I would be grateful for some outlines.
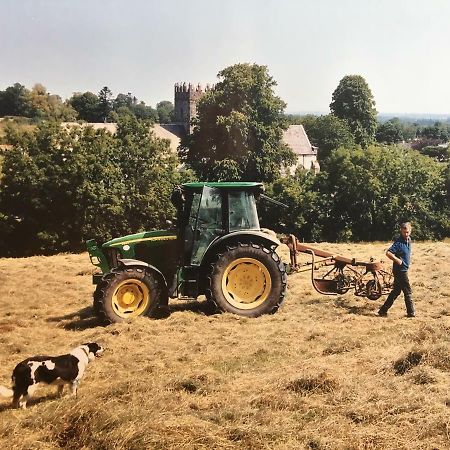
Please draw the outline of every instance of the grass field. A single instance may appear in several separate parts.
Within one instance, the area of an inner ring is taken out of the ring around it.
[[[323,296],[313,290],[307,273],[291,275],[286,303],[277,314],[251,319],[225,314],[210,314],[204,302],[172,303],[170,316],[160,320],[140,318],[134,322],[103,327],[97,323],[91,308],[91,267],[87,254],[15,259],[0,259],[0,384],[9,386],[11,371],[19,360],[38,353],[61,354],[84,342],[97,341],[107,348],[104,355],[89,366],[76,398],[55,398],[56,387],[39,389],[28,410],[11,410],[7,400],[0,399],[0,449],[9,449],[376,449],[450,449],[450,243],[415,243],[411,275],[418,318],[406,319],[403,298],[398,299],[386,319],[375,316],[380,303],[357,298],[350,294],[335,297]],[[387,244],[321,245],[334,252],[366,259],[371,256],[382,259]]]

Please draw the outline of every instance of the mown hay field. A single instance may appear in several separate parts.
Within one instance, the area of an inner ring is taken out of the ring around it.
[[[307,273],[290,275],[286,302],[277,314],[253,319],[209,312],[204,302],[172,302],[170,317],[158,320],[140,318],[134,322],[103,327],[96,321],[91,308],[91,267],[87,254],[67,254],[19,259],[0,259],[0,384],[9,386],[11,372],[17,362],[34,354],[61,354],[84,342],[96,341],[107,347],[104,355],[89,366],[76,397],[55,398],[55,387],[38,390],[28,410],[11,410],[7,400],[0,399],[0,449],[9,449],[370,449],[450,449],[450,243],[446,242],[415,243],[411,276],[418,318],[406,319],[402,297],[398,299],[386,319],[375,316],[380,303],[357,298],[350,294],[335,297],[323,296],[313,290]],[[319,247],[348,256],[383,258],[387,243],[369,244],[323,244]]]

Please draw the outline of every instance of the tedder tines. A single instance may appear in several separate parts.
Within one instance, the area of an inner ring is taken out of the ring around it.
[[[276,312],[284,299],[287,282],[287,269],[298,271],[305,267],[312,270],[313,285],[321,293],[343,293],[354,287],[356,294],[374,299],[385,293],[391,279],[378,262],[363,263],[301,245],[292,235],[282,240],[289,246],[291,254],[291,264],[286,267],[275,251],[281,242],[267,230],[260,228],[255,198],[263,195],[263,184],[256,182],[214,182],[208,183],[187,183],[175,188],[171,199],[177,209],[176,230],[143,232],[113,239],[99,247],[94,240],[87,241],[87,246],[92,263],[102,271],[93,275],[93,280],[96,287],[94,294],[94,310],[103,321],[112,323],[156,313],[159,308],[167,307],[169,298],[194,299],[202,295],[215,304],[217,308],[243,316],[253,317]],[[296,256],[299,251],[309,253],[313,262],[299,266]],[[330,264],[332,268],[320,279],[314,276],[317,269]],[[362,266],[366,272],[357,271]]]

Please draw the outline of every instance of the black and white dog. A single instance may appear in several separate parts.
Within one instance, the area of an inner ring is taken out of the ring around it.
[[[37,356],[29,358],[19,363],[14,369],[12,375],[12,390],[0,385],[0,395],[7,398],[13,398],[12,402],[12,406],[16,408],[19,407],[25,409],[27,402],[37,388],[40,383],[49,384],[58,386],[58,393],[61,397],[65,385],[69,383],[72,395],[76,395],[81,380],[88,364],[103,353],[103,348],[96,343],[86,343],[74,349],[68,354],[53,357],[51,356]]]

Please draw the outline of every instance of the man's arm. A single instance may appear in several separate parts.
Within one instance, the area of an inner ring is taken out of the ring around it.
[[[386,253],[386,256],[398,265],[402,265],[403,263],[402,259],[397,257],[392,253],[388,250]]]

